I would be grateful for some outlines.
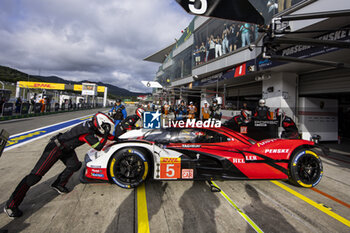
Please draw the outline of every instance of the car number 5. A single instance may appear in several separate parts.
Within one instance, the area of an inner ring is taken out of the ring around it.
[[[166,171],[166,173],[167,177],[172,178],[174,177],[175,173],[174,166],[176,165],[172,164],[167,164]]]

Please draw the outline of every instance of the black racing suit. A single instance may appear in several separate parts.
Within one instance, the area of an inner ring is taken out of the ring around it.
[[[109,134],[102,135],[97,132],[94,127],[92,121],[86,121],[78,125],[63,134],[61,133],[51,138],[50,141],[45,148],[43,153],[38,161],[29,175],[25,176],[19,184],[7,202],[7,207],[12,208],[18,207],[21,203],[30,187],[38,183],[41,179],[56,162],[60,159],[66,166],[66,167],[53,184],[65,186],[72,174],[80,169],[81,163],[78,159],[74,149],[86,143],[87,143],[93,148],[100,151],[104,146],[108,139],[113,139],[107,135]],[[103,136],[101,142],[95,135]]]
[[[280,124],[281,117],[280,116],[276,119],[278,119],[279,123],[283,128],[284,130],[281,135],[281,138],[296,139],[300,138],[299,137],[299,134],[298,129],[295,123],[290,117],[287,116],[286,115],[282,121],[282,124]]]
[[[256,109],[254,116],[256,120],[262,120],[260,121],[267,120],[272,120],[270,115],[269,108],[270,107],[264,106],[258,106]]]

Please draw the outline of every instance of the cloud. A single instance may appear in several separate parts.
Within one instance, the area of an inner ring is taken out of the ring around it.
[[[192,18],[188,15],[172,0],[144,0],[140,1],[120,0],[54,0],[50,1],[38,0],[27,1],[23,0],[0,0],[0,64],[12,67],[32,74],[55,75],[76,81],[80,80],[103,81],[129,90],[150,91],[141,84],[140,80],[153,80],[159,64],[142,61],[144,58],[174,42],[174,38],[180,38],[181,30],[187,27]]]

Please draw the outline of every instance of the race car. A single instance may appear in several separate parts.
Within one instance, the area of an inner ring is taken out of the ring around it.
[[[288,180],[295,185],[309,188],[317,185],[321,180],[323,173],[322,163],[316,146],[313,142],[304,140],[272,139],[257,141],[225,127],[218,128],[166,128],[149,130],[145,129],[133,130],[125,133],[119,141],[108,145],[101,151],[89,150],[85,157],[85,168],[82,172],[81,181],[85,183],[98,181],[114,183],[123,188],[135,188],[148,178],[156,180],[204,180],[208,181],[215,180],[260,180],[273,179]]]

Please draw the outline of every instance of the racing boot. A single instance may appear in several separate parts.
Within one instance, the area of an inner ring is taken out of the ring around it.
[[[65,186],[60,185],[55,182],[51,185],[51,188],[58,192],[60,194],[66,194],[70,192]]]
[[[23,215],[23,212],[17,207],[10,208],[6,205],[5,204],[4,211],[8,216],[8,217],[12,219],[20,217]]]

